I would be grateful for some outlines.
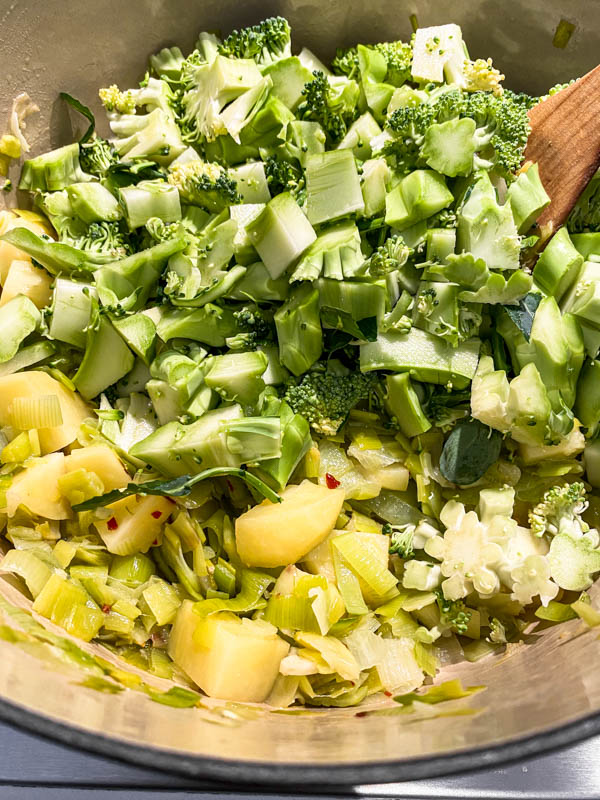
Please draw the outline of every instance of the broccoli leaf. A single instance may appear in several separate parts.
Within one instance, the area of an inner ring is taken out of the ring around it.
[[[59,96],[87,119],[90,124],[79,140],[79,144],[83,144],[90,139],[95,129],[95,118],[93,112],[86,106],[66,92],[60,92]]]
[[[473,419],[459,422],[449,436],[445,443],[440,460],[440,470],[446,479],[458,485],[469,485],[480,479],[491,465],[497,461],[500,453],[502,438],[500,433],[491,429],[477,420]]]
[[[530,292],[515,305],[505,305],[504,307],[509,316],[525,337],[528,342],[530,339],[534,317],[542,298],[540,294]]]
[[[170,497],[182,497],[188,495],[195,484],[203,480],[226,476],[232,476],[240,478],[271,502],[281,502],[280,496],[265,484],[261,479],[241,468],[223,467],[218,467],[205,470],[193,476],[185,475],[173,479],[148,481],[138,484],[131,482],[123,489],[116,489],[73,506],[73,511],[86,511],[105,506],[132,495],[156,495]]]
[[[356,321],[349,312],[338,309],[325,306],[321,308],[320,313],[323,324],[335,329],[343,331],[358,339],[368,341],[376,341],[377,337],[377,316],[369,317]]]

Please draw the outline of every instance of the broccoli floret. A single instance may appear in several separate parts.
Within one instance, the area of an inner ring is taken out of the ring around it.
[[[110,86],[99,90],[99,96],[102,103],[108,112],[116,112],[120,114],[131,114],[135,113],[135,100],[131,90],[121,91],[116,84]]]
[[[387,72],[385,76],[385,82],[397,87],[401,86],[411,78],[412,48],[410,44],[400,41],[386,42],[366,46],[382,54],[387,63]],[[338,48],[331,65],[334,74],[343,75],[351,79],[358,79],[360,75],[358,53],[357,46],[347,48]]]
[[[80,164],[84,172],[100,177],[102,177],[106,174],[110,167],[118,163],[118,157],[114,148],[111,143],[100,137],[95,136],[90,141],[80,145]]]
[[[478,91],[469,94],[454,89],[443,93],[431,102],[425,102],[418,105],[399,108],[389,117],[387,124],[387,137],[382,140],[381,155],[395,158],[398,169],[408,172],[422,165],[422,147],[427,129],[431,126],[454,119],[468,117],[476,122],[474,138],[475,150],[482,153],[476,160],[476,165],[487,169],[494,168],[506,176],[515,173],[520,166],[530,130],[528,114],[528,95],[518,95],[506,90],[499,97],[488,91]]]
[[[442,624],[450,626],[458,634],[465,634],[469,624],[472,614],[472,610],[466,608],[463,600],[458,600],[450,601],[445,598],[442,591],[438,589],[437,596],[437,601],[440,613],[440,620]]]
[[[506,176],[516,172],[522,163],[524,151],[530,131],[527,104],[522,97],[509,91],[504,91],[500,98],[488,92],[476,92],[470,95],[465,115],[475,120],[478,128],[477,134],[480,139],[489,139],[489,145],[493,150],[493,155],[490,160],[490,164]]]
[[[177,187],[181,196],[186,202],[203,207],[212,212],[218,212],[229,206],[240,202],[240,197],[237,191],[237,185],[224,168],[218,164],[197,159],[186,163],[176,163],[171,169],[168,177],[169,183]]]
[[[67,229],[61,232],[60,241],[87,252],[113,256],[115,260],[123,258],[132,252],[132,248],[127,236],[121,230],[118,222],[104,222],[91,223],[82,235],[75,235]]]
[[[585,496],[585,485],[579,481],[561,486],[554,486],[544,494],[542,501],[533,507],[529,513],[529,522],[532,533],[540,537],[545,534],[556,535],[560,533],[566,533],[577,538],[587,531],[590,527],[580,518],[588,506]]]
[[[384,141],[381,154],[387,157],[391,156],[395,158],[397,167],[400,171],[409,172],[422,164],[421,151],[427,129],[433,124],[447,121],[460,116],[465,107],[464,97],[459,90],[452,90],[444,93],[434,102],[426,102],[413,106],[402,107],[393,112],[387,122],[387,131],[392,135]]]
[[[271,197],[284,192],[289,192],[301,203],[301,199],[305,192],[305,181],[304,174],[301,168],[290,161],[269,156],[265,162],[265,173]]]
[[[332,72],[337,75],[343,75],[351,79],[359,78],[359,61],[357,47],[349,47],[347,48],[337,48],[335,56],[331,63]]]
[[[381,532],[390,536],[389,554],[396,554],[403,559],[409,559],[413,557],[414,553],[414,545],[415,525],[410,525],[396,526],[386,523]]]
[[[415,252],[406,245],[402,236],[394,236],[389,238],[373,252],[366,262],[367,267],[370,274],[375,277],[380,277],[400,268],[405,265],[408,259]]]
[[[233,31],[218,48],[220,54],[231,58],[252,59],[262,65],[267,65],[291,55],[291,32],[289,24],[285,18],[278,16],[268,18],[256,25]]]
[[[350,411],[360,401],[368,398],[378,378],[373,373],[369,374],[352,373],[348,375],[339,375],[328,372],[319,372],[315,371],[304,375],[299,382],[290,382],[286,387],[284,397],[295,413],[302,415],[316,432],[327,436],[335,434],[344,423]]]
[[[374,46],[374,49],[383,55],[387,63],[387,72],[384,81],[398,87],[402,86],[405,82],[411,78],[412,54],[412,46],[408,43],[403,42],[399,41],[379,43]]]
[[[577,202],[568,219],[567,226],[569,231],[573,233],[578,233],[586,231],[592,232],[596,232],[600,231],[600,173],[597,173],[591,180]]]
[[[487,91],[491,92],[496,96],[502,95],[503,89],[501,82],[506,77],[493,67],[492,58],[486,59],[478,59],[474,61],[465,61],[463,73],[466,90],[470,92],[483,91]]]
[[[240,333],[227,339],[227,344],[230,349],[235,350],[241,349],[248,350],[255,350],[259,347],[274,343],[273,317],[256,305],[247,305],[233,312]]]
[[[302,91],[304,99],[297,109],[297,116],[302,119],[313,120],[320,123],[326,133],[334,143],[340,140],[345,136],[349,126],[357,116],[358,84],[343,78],[336,79],[343,82],[337,86],[333,85],[321,71],[315,69],[313,73],[314,79],[306,84]]]

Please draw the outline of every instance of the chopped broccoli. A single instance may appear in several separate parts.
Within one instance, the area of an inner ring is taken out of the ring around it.
[[[80,164],[84,172],[100,177],[105,176],[110,167],[118,163],[118,158],[115,150],[111,143],[104,139],[94,136],[91,140],[80,145]]]
[[[371,50],[375,50],[383,56],[387,65],[387,70],[384,80],[393,86],[400,87],[411,78],[412,46],[408,43],[399,41],[385,42],[365,46]],[[343,75],[351,79],[356,79],[360,78],[359,60],[357,46],[347,48],[338,48],[331,65],[334,74]]]
[[[102,103],[108,112],[116,112],[120,114],[134,114],[136,105],[134,97],[131,90],[121,91],[116,84],[110,86],[99,90],[99,96]]]
[[[203,207],[212,212],[218,212],[230,205],[241,202],[236,183],[224,168],[218,164],[197,159],[183,163],[175,163],[170,170],[168,179],[171,184],[177,187],[183,199],[189,203]]]
[[[381,532],[390,536],[389,554],[396,554],[403,559],[411,559],[414,555],[414,545],[415,525],[410,525],[394,526],[386,522]]]
[[[505,90],[500,96],[488,91],[479,91],[469,94],[456,89],[430,96],[430,101],[413,106],[402,107],[394,111],[388,120],[387,127],[388,136],[382,140],[382,155],[394,157],[398,168],[405,171],[414,169],[423,164],[421,152],[427,130],[433,125],[459,118],[472,118],[475,122],[474,145],[480,156],[476,161],[476,166],[496,169],[505,176],[515,173],[521,164],[530,129],[527,112],[528,105],[520,95]]]
[[[569,217],[567,223],[568,230],[573,233],[590,232],[596,232],[600,231],[600,173],[596,173],[592,178],[578,200]]]
[[[491,92],[498,97],[504,92],[500,82],[506,77],[493,67],[492,58],[486,59],[478,59],[474,61],[465,61],[463,73],[466,85],[466,90],[470,92],[485,91]]]
[[[127,235],[122,232],[118,222],[109,222],[103,221],[92,223],[80,234],[67,228],[61,232],[60,241],[83,251],[96,254],[105,254],[113,257],[115,261],[123,258],[133,251]]]
[[[305,375],[297,382],[290,382],[286,387],[284,398],[294,411],[306,418],[316,432],[327,436],[335,434],[344,423],[350,411],[360,401],[368,398],[377,380],[377,376],[354,373],[347,375],[339,375],[328,372],[313,371]]]
[[[284,192],[289,192],[300,202],[302,202],[302,197],[305,192],[305,179],[302,169],[289,160],[275,158],[274,156],[269,156],[265,162],[265,173],[271,197]]]
[[[255,350],[259,347],[273,343],[274,337],[274,329],[272,316],[256,305],[247,305],[233,312],[240,333],[227,339],[228,348],[235,350],[240,349]]]
[[[374,45],[374,49],[382,55],[383,55],[387,63],[387,71],[384,81],[398,87],[402,86],[405,82],[411,78],[412,55],[412,45],[398,40],[396,41],[379,43]]]
[[[278,16],[268,18],[256,25],[234,31],[219,45],[218,52],[222,55],[232,58],[255,60],[257,64],[267,65],[284,58],[291,56],[291,33],[289,24],[285,18]]]
[[[437,601],[440,613],[440,620],[443,624],[448,625],[458,634],[464,635],[468,627],[472,615],[472,611],[465,607],[464,600],[447,600],[444,596],[442,590],[437,590]]]
[[[400,268],[405,265],[409,257],[413,254],[413,250],[406,245],[402,236],[394,236],[389,238],[373,252],[366,262],[370,274],[374,277],[380,277]]]
[[[329,81],[322,71],[315,70],[313,73],[314,79],[305,85],[302,91],[304,99],[297,109],[297,116],[302,119],[313,120],[320,123],[324,130],[333,142],[341,140],[347,132],[349,126],[357,116],[357,103],[359,91],[358,84],[341,77],[335,80],[342,82],[336,85]]]
[[[555,486],[545,493],[541,502],[535,505],[529,512],[529,522],[532,532],[539,537],[545,534],[556,535],[560,533],[566,533],[576,537],[580,536],[590,528],[581,518],[588,505],[585,496],[585,485],[579,481],[561,486]]]
[[[345,76],[351,79],[358,78],[360,74],[358,52],[356,47],[349,47],[347,48],[337,48],[335,56],[331,63],[331,67],[334,74],[341,76]]]

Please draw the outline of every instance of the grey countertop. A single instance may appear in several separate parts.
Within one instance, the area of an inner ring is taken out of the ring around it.
[[[42,799],[47,800],[120,800],[150,797],[154,800],[204,798],[263,798],[267,796],[278,797],[277,792],[254,786],[233,787],[197,784],[187,779],[151,771],[75,750],[4,725],[0,725],[0,800]],[[583,800],[600,799],[600,738],[595,738],[553,754],[503,768],[423,781],[375,786],[357,786],[347,794],[366,798],[398,798],[425,799],[467,798],[509,800]],[[330,792],[312,797],[334,797]]]

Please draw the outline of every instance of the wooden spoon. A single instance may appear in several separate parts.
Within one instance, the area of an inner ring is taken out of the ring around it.
[[[539,217],[538,223],[549,238],[556,229],[565,222],[583,190],[600,165],[600,65],[572,84],[537,105],[529,111],[531,131],[525,152],[525,161],[538,162],[540,178],[552,201]]]

